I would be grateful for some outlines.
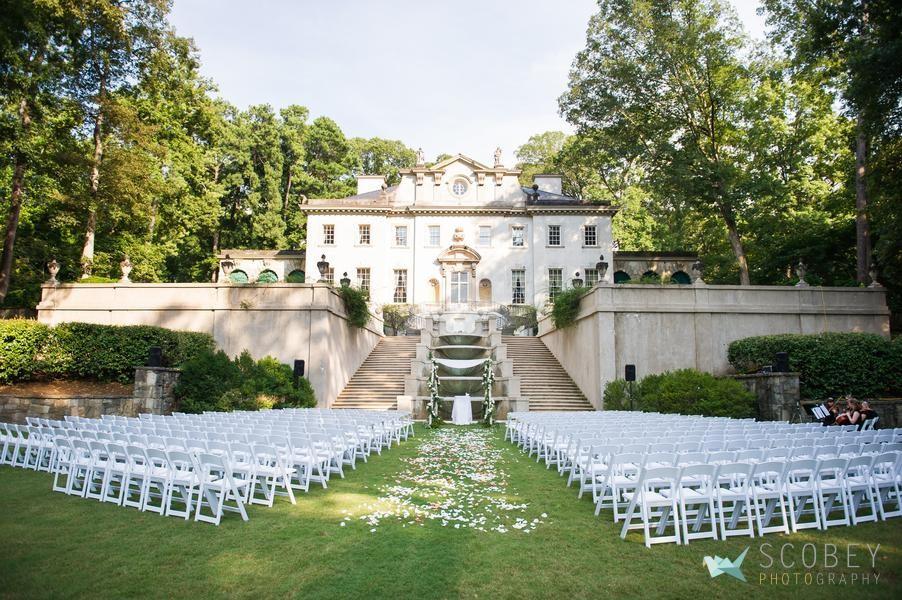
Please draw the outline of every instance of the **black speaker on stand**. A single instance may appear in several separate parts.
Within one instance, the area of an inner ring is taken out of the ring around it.
[[[636,380],[636,365],[632,364],[627,364],[625,367],[625,379],[628,383],[627,387],[630,403],[630,410],[634,410],[634,402],[633,397],[634,387],[634,383]]]
[[[294,376],[294,382],[296,389],[299,385],[299,380],[304,377],[305,369],[305,361],[302,359],[295,359],[294,362],[293,374]]]

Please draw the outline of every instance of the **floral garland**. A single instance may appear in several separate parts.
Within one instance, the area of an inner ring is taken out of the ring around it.
[[[427,387],[429,392],[429,398],[426,405],[427,413],[427,427],[432,428],[437,427],[441,424],[441,420],[439,416],[440,400],[438,389],[440,381],[438,375],[438,364],[431,352],[429,353],[430,368],[430,372],[427,383]]]
[[[482,378],[482,383],[484,391],[483,405],[484,411],[483,423],[487,426],[492,426],[494,423],[494,418],[496,410],[496,403],[492,395],[492,389],[495,378],[494,371],[494,361],[490,358],[484,362]]]

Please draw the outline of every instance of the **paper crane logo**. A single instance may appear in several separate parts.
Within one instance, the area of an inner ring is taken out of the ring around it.
[[[704,556],[704,562],[712,578],[716,577],[722,574],[727,574],[741,581],[747,581],[741,571],[741,565],[749,548],[747,547],[738,557],[735,561],[720,557],[716,555],[713,558],[709,556]]]

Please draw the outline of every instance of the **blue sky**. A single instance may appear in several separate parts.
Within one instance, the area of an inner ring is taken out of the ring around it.
[[[336,120],[347,136],[398,138],[413,148],[422,147],[428,158],[443,152],[466,154],[488,163],[496,146],[502,146],[506,164],[513,166],[515,149],[535,133],[553,129],[570,130],[557,113],[557,99],[566,88],[569,67],[577,51],[583,47],[587,22],[596,7],[594,0],[460,0],[441,2],[430,0],[175,0],[171,21],[180,35],[193,37],[200,51],[203,74],[216,82],[224,98],[240,107],[266,102],[277,108],[292,104],[306,105],[314,116],[325,115]],[[749,34],[761,37],[764,21],[754,13],[758,0],[731,0]]]

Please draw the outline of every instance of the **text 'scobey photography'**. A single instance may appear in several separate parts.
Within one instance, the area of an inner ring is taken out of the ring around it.
[[[898,598],[902,571],[902,321],[902,199],[900,195],[902,13],[888,0],[813,3],[806,0],[579,0],[562,7],[539,2],[424,4],[217,3],[214,20],[206,3],[190,0],[12,0],[0,15],[0,204],[6,216],[0,263],[0,535],[0,597],[208,597],[301,595],[326,598],[584,597],[691,596]]]

